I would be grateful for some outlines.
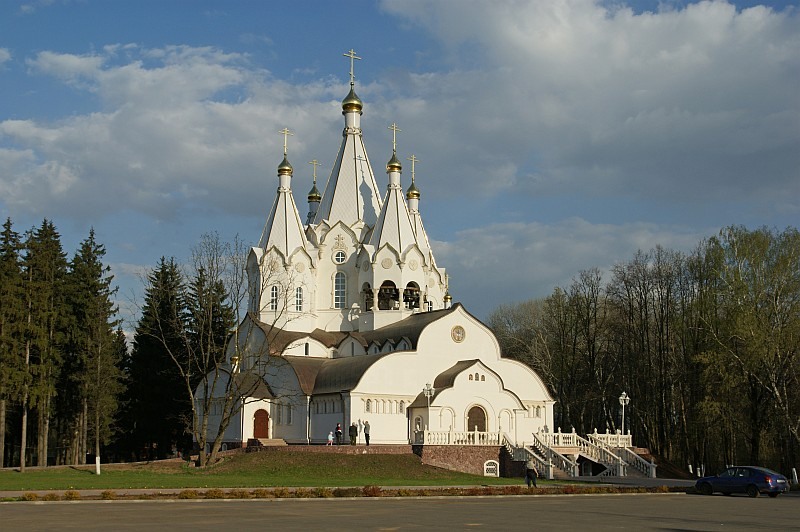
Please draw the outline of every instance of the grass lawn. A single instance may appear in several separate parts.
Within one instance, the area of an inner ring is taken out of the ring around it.
[[[0,471],[0,491],[55,490],[161,488],[248,488],[271,487],[344,487],[374,485],[387,486],[459,486],[523,484],[523,478],[493,478],[465,474],[423,465],[416,455],[344,455],[321,453],[259,452],[233,455],[221,463],[203,470],[189,467],[179,462],[157,462],[142,464],[110,464],[101,466],[101,476],[94,475],[94,466],[62,467],[29,469],[23,474],[13,470]]]

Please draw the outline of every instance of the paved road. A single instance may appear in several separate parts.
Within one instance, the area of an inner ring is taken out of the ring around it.
[[[794,494],[776,499],[714,496],[710,497],[681,494],[601,495],[443,498],[363,499],[330,499],[159,501],[94,501],[37,503],[17,502],[0,504],[0,526],[6,530],[168,530],[172,532],[184,530],[338,530],[355,529],[378,530],[558,530],[682,530],[796,530],[800,522],[800,498]]]

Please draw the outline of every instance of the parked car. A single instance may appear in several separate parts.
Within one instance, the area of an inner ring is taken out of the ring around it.
[[[715,492],[720,492],[727,496],[733,493],[745,493],[751,497],[757,497],[763,493],[767,494],[771,497],[777,497],[780,493],[789,491],[789,482],[785,476],[766,468],[753,466],[731,466],[715,476],[704,477],[697,480],[695,486],[698,492],[704,495],[711,495]]]

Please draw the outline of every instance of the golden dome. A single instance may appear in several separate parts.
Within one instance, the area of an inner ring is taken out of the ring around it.
[[[448,291],[445,295],[444,297],[444,301],[446,302],[450,302],[452,301],[452,297]]]
[[[406,196],[408,200],[415,199],[420,199],[421,194],[420,193],[413,180],[412,181],[412,182],[409,188],[408,188]]]
[[[311,190],[308,195],[308,201],[311,202],[320,202],[321,200],[321,195],[315,184],[314,184]]]
[[[353,84],[351,84],[351,88],[349,93],[346,98],[342,102],[342,106],[343,112],[357,111],[361,113],[363,108],[363,104],[359,97],[355,93]]]
[[[387,164],[386,169],[387,167],[387,173],[394,171],[401,172],[402,168],[401,162],[399,160],[396,156],[396,152],[393,152],[392,158],[390,160]]]
[[[293,171],[293,168],[286,157],[285,155],[282,162],[278,168],[278,175],[292,175]]]

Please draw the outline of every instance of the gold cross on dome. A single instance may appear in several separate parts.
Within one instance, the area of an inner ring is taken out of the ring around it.
[[[350,84],[354,86],[354,60],[361,60],[361,58],[357,56],[355,51],[352,49],[350,49],[349,52],[343,54],[343,56],[350,58]]]
[[[408,160],[412,162],[411,177],[412,175],[412,183],[414,182],[415,176],[415,162],[416,162],[420,161],[416,157],[416,156],[412,154],[408,159]]]
[[[393,123],[392,125],[387,128],[393,131],[393,152],[396,152],[396,136],[397,132],[401,132],[401,130],[397,127],[396,123]]]
[[[316,172],[317,166],[321,166],[321,163],[320,163],[315,159],[307,163],[313,165],[313,178],[314,186],[316,183],[316,178],[317,180]]]
[[[287,154],[287,144],[288,136],[293,136],[294,134],[287,128],[284,128],[278,132],[284,135],[284,156],[288,155]]]

